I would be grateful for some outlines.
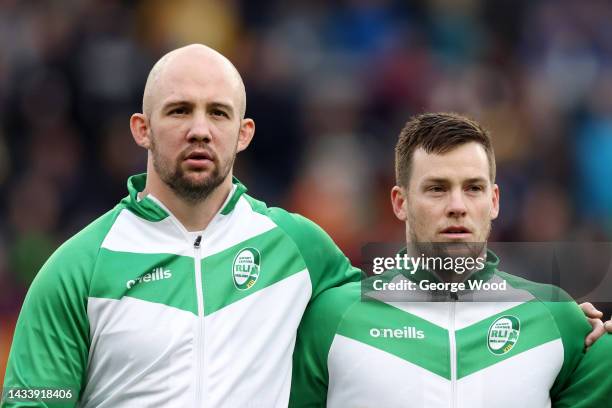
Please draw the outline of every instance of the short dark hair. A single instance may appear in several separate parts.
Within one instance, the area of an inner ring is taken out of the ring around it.
[[[495,182],[496,167],[494,153],[489,133],[478,123],[464,116],[454,113],[426,113],[412,117],[405,125],[400,134],[395,150],[395,160],[396,182],[399,186],[407,187],[409,182],[414,151],[421,147],[428,153],[443,154],[461,145],[471,142],[476,142],[483,146],[488,158],[491,183]]]

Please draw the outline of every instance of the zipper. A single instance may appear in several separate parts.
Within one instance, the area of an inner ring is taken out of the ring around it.
[[[165,210],[169,215],[172,222],[186,238],[188,243],[193,245],[194,263],[198,316],[198,326],[195,341],[196,348],[195,352],[196,360],[195,387],[195,397],[196,407],[204,406],[202,402],[206,387],[205,377],[203,373],[204,343],[204,335],[205,331],[204,322],[204,307],[205,303],[203,294],[201,262],[201,252],[202,234],[198,235],[192,244],[190,235],[186,229],[181,223],[163,203],[152,195],[150,195],[151,199],[161,208]],[[233,196],[236,190],[234,185],[224,203],[219,211],[213,218],[205,229],[209,228]]]
[[[451,383],[451,408],[456,407],[457,379],[457,352],[456,341],[455,326],[456,304],[458,297],[456,293],[451,293],[451,298],[449,316],[449,333],[450,355]]]
[[[204,301],[202,283],[201,258],[200,246],[201,246],[202,235],[198,235],[193,243],[196,291],[198,312],[198,328],[196,340],[196,348],[195,353],[196,357],[195,390],[196,407],[202,406],[203,378],[203,371],[202,367],[203,363],[204,333]]]

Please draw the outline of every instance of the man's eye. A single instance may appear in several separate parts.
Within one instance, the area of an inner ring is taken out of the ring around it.
[[[468,187],[468,190],[472,192],[479,192],[484,190],[483,186],[477,185],[472,185]]]
[[[171,115],[183,115],[187,113],[187,109],[180,107],[181,108],[176,108],[172,109],[169,113]]]
[[[427,191],[436,193],[445,191],[443,190],[445,189],[441,186],[431,186],[427,188]]]
[[[213,116],[218,116],[227,118],[228,117],[229,117],[227,113],[225,111],[219,110],[214,110],[211,112]]]

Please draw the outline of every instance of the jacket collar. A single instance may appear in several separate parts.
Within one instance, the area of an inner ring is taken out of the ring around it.
[[[139,216],[150,221],[157,222],[162,220],[169,216],[169,213],[153,199],[147,196],[139,200],[137,195],[144,190],[146,183],[146,173],[130,176],[127,182],[128,196],[121,200],[121,204]],[[222,215],[227,215],[233,211],[239,198],[248,190],[237,178],[233,177],[232,182],[235,187],[230,198],[226,202],[220,213]]]

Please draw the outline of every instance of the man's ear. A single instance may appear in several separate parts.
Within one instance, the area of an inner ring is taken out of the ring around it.
[[[391,201],[394,213],[399,220],[403,221],[407,221],[407,212],[406,208],[407,194],[405,189],[396,185],[392,188],[391,193]]]
[[[130,127],[132,135],[136,143],[140,146],[146,149],[149,149],[151,144],[149,132],[149,127],[147,118],[144,114],[140,113],[136,113],[131,116],[130,121]]]
[[[252,119],[246,118],[241,120],[241,124],[238,137],[237,152],[240,152],[246,149],[249,145],[254,135],[255,131],[255,123]]]
[[[500,192],[499,187],[497,184],[493,184],[492,189],[492,207],[490,212],[490,216],[491,220],[493,220],[497,218],[499,213],[500,197]]]

